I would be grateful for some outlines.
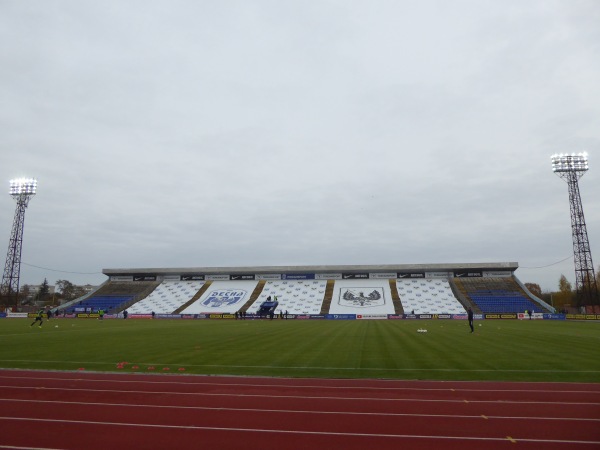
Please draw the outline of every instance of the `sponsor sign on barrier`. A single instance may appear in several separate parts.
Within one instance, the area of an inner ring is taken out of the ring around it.
[[[294,318],[302,320],[306,320],[311,318],[310,315],[296,315],[296,317]]]
[[[402,316],[404,315],[396,314],[389,314],[388,317],[388,319],[397,320],[405,318]]]
[[[9,311],[5,314],[7,314],[7,318],[25,318],[29,317],[28,314],[29,313],[25,313],[13,312]]]
[[[480,271],[477,271],[473,272],[454,272],[454,277],[457,278],[477,278],[483,276],[483,273]]]
[[[454,273],[454,277],[459,278],[461,278],[482,277],[483,274],[482,271],[455,271]]]
[[[224,275],[206,275],[206,280],[215,281],[229,281],[230,279],[230,275],[226,274],[228,275],[222,274]]]
[[[223,313],[221,314],[197,314],[196,317],[199,318],[220,319],[235,319],[235,314]],[[200,316],[204,316],[205,317],[200,317]]]
[[[267,281],[272,280],[281,280],[282,276],[281,274],[257,274],[256,276],[256,280],[263,280]]]
[[[134,275],[133,277],[133,281],[156,281],[156,278],[158,278],[154,275]]]
[[[425,278],[425,272],[400,272],[398,273],[397,274],[397,278],[400,279],[424,278]]]
[[[326,273],[322,274],[315,274],[315,279],[320,280],[341,280],[342,278],[342,274],[340,273]]]
[[[387,314],[358,314],[357,316],[356,314],[356,319],[365,320],[376,320],[387,319]]]
[[[369,278],[372,279],[395,279],[397,275],[396,273],[369,273]]]
[[[253,274],[234,274],[236,275],[231,275],[231,280],[255,280],[255,275]]]
[[[418,319],[418,316],[415,314],[404,314],[404,318],[407,319]]]
[[[544,318],[544,314],[540,313],[533,313],[531,317],[532,320],[541,320]],[[528,320],[530,319],[529,314],[522,313],[518,313],[518,319],[521,320]]]
[[[111,281],[133,281],[133,276],[112,276],[110,277]]]
[[[450,274],[447,272],[425,272],[425,278],[448,278]]]
[[[179,314],[156,314],[156,316],[154,316],[158,319],[181,319],[181,315]]]
[[[459,320],[464,320],[468,319],[468,318],[467,314],[454,314],[452,317],[452,319]],[[475,316],[474,314],[474,318],[475,320]]]
[[[330,314],[326,315],[326,318],[330,320],[352,320],[356,319],[356,315],[354,314]]]
[[[369,279],[369,274],[367,273],[342,273],[342,279]]]
[[[502,278],[509,277],[513,274],[509,271],[485,271],[487,272],[483,272],[483,277],[492,278]]]
[[[318,320],[327,318],[324,316],[326,315],[310,315],[309,318],[312,319],[316,319]]]
[[[545,320],[565,320],[566,318],[564,314],[543,314],[544,321]]]
[[[484,314],[484,318],[487,319],[517,319],[518,317],[517,313],[502,313],[500,314]]]
[[[433,319],[452,319],[452,315],[448,314],[434,314],[433,317]]]
[[[203,281],[205,280],[205,276],[203,275],[198,275],[181,275],[181,281]]]
[[[89,314],[81,313],[76,315],[77,318],[99,318],[99,314]]]
[[[304,280],[315,279],[315,274],[311,274],[307,273],[308,274],[282,274],[282,278],[280,279],[287,280]]]

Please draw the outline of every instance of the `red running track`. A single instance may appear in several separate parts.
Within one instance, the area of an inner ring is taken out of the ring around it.
[[[121,374],[0,370],[0,448],[53,449],[240,449],[312,449],[376,450],[397,449],[547,449],[600,449],[600,384],[584,383],[458,382],[260,378],[207,376]]]

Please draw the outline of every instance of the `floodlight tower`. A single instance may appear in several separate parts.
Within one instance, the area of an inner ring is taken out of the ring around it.
[[[579,188],[578,181],[588,169],[588,153],[556,154],[551,157],[553,172],[568,183],[571,219],[576,282],[576,287],[578,306],[600,304],[594,270]]]
[[[19,284],[22,247],[25,211],[31,198],[36,194],[37,186],[37,180],[32,178],[20,178],[11,180],[9,193],[17,203],[5,266],[0,289],[0,295],[8,301],[14,296],[14,301],[15,307],[18,307]]]

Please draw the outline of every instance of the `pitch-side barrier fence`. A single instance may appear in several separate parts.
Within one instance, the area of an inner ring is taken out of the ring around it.
[[[276,314],[272,319],[268,316],[259,316],[251,314],[241,317],[231,313],[201,313],[199,314],[129,314],[126,320],[149,319],[203,320],[338,320],[467,320],[467,314],[332,314],[320,315],[298,314]],[[524,313],[487,313],[485,314],[474,314],[474,320],[600,320],[600,314],[557,314],[535,313],[530,316]],[[82,319],[100,319],[99,314],[91,313],[77,313],[75,314],[59,314],[51,319],[75,318]],[[0,314],[0,318],[36,318],[36,313],[19,313],[5,312]],[[105,314],[102,319],[125,319],[121,312],[120,314]]]

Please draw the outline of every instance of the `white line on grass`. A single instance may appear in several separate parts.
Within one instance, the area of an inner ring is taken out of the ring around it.
[[[330,432],[325,431],[286,430],[224,427],[211,427],[188,425],[174,425],[106,422],[98,421],[71,420],[55,419],[45,419],[22,417],[0,417],[0,420],[13,421],[38,422],[43,422],[67,424],[77,424],[101,426],[101,425],[110,426],[130,427],[172,429],[181,430],[194,430],[236,432],[243,432],[259,434],[263,433],[274,434],[295,434],[323,436],[339,436],[358,437],[381,438],[414,439],[455,440],[489,441],[500,442],[507,442],[507,438],[480,437],[468,436],[449,436],[427,435],[391,434],[359,433]],[[511,437],[511,441],[523,442],[595,445],[599,445],[600,441],[536,439],[521,439],[517,437]]]
[[[379,368],[357,367],[332,367],[310,366],[274,366],[252,365],[229,365],[207,364],[192,364],[172,362],[168,363],[146,362],[134,362],[138,365],[159,366],[179,366],[201,368],[217,368],[250,369],[287,370],[317,370],[334,371],[338,370],[345,371],[372,371],[395,372],[446,372],[484,373],[495,372],[518,373],[544,373],[585,374],[589,373],[596,374],[600,374],[600,370],[527,369],[464,369],[442,368]],[[32,360],[0,360],[0,363],[25,363],[29,364],[42,363],[85,365],[115,365],[117,362],[79,361]]]

